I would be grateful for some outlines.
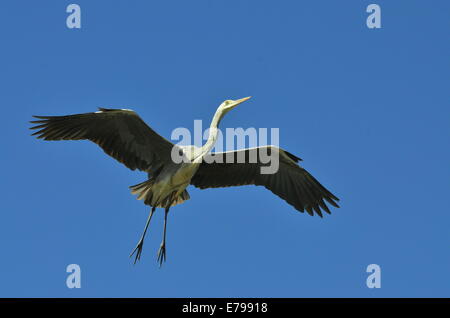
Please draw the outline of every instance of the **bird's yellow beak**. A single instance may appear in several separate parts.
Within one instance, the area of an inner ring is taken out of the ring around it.
[[[243,98],[233,101],[235,102],[232,105],[233,108],[245,101],[251,98],[251,96]]]

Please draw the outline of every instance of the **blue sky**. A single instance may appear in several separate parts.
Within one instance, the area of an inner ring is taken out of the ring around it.
[[[448,1],[377,1],[382,11],[382,28],[375,30],[365,27],[367,1],[245,1],[241,0],[149,1],[73,1],[82,7],[82,29],[70,30],[65,25],[67,1],[7,1],[0,2],[1,66],[0,78],[2,115],[1,200],[0,244],[2,252],[0,271],[0,297],[419,297],[450,297],[449,211],[447,202],[450,172],[448,82],[449,68]],[[191,200],[170,210],[168,229],[167,263],[160,270],[155,257],[161,240],[163,213],[159,210],[152,221],[140,264],[134,265],[128,256],[140,237],[149,209],[129,193],[128,187],[145,180],[145,173],[130,171],[89,142],[46,142],[31,138],[28,129],[31,115],[59,115],[95,111],[96,107],[133,108],[155,131],[168,138],[175,127],[193,128],[193,119],[203,119],[207,124],[222,100],[253,95],[253,99],[227,114],[220,127],[280,128],[280,146],[304,159],[303,166],[341,199],[341,207],[322,219],[302,214],[263,188],[253,186],[213,190],[189,189]],[[82,273],[80,290],[66,288],[66,265],[79,263]],[[373,263],[381,265],[381,289],[366,288],[366,267]]]

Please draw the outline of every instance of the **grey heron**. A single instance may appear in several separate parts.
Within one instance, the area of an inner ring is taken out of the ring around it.
[[[157,207],[165,209],[163,237],[157,256],[160,267],[166,259],[166,236],[167,216],[171,207],[184,202],[190,198],[186,189],[190,184],[201,189],[247,185],[263,186],[284,200],[298,211],[322,217],[322,212],[331,213],[326,203],[338,208],[338,199],[309,173],[299,165],[300,158],[276,146],[264,146],[225,152],[211,152],[217,139],[219,123],[225,114],[251,97],[234,100],[227,100],[220,104],[212,120],[207,141],[202,147],[176,145],[161,136],[148,126],[134,111],[127,109],[111,109],[101,108],[96,112],[62,116],[32,116],[38,119],[30,122],[36,125],[29,129],[38,129],[32,134],[45,140],[89,140],[100,146],[106,153],[132,170],[138,169],[149,174],[146,181],[130,187],[131,192],[151,208],[142,235],[130,257],[136,253],[134,263],[140,259],[147,229]],[[269,154],[274,152],[278,155],[279,166],[275,174],[262,174],[260,170],[267,162],[263,162],[261,155],[263,149]],[[172,154],[179,152],[186,160],[174,162]],[[213,159],[223,155],[233,158],[224,162]],[[235,160],[238,157],[243,157],[244,161]],[[252,155],[254,160],[249,160]]]

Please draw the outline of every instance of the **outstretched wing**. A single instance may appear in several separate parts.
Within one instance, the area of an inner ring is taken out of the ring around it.
[[[138,169],[143,171],[152,172],[160,168],[163,164],[171,159],[170,155],[173,145],[171,142],[162,137],[153,130],[132,110],[112,109],[99,108],[98,112],[80,114],[64,116],[32,116],[38,119],[30,122],[37,125],[29,129],[39,129],[31,135],[34,135],[45,140],[89,140],[97,144],[109,155],[133,170]]]
[[[191,180],[191,184],[201,189],[223,187],[246,185],[254,185],[263,186],[268,189],[291,205],[299,211],[303,212],[306,210],[311,216],[315,212],[322,217],[322,210],[330,214],[330,210],[324,200],[335,207],[339,207],[335,201],[340,200],[318,182],[315,178],[304,169],[297,164],[301,159],[280,148],[272,146],[265,146],[221,153],[213,153],[206,155],[196,174]],[[269,156],[278,154],[279,162],[278,172],[271,174],[261,174],[261,167],[269,165],[267,158]]]

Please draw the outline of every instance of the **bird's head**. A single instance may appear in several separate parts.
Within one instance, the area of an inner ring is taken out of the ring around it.
[[[223,111],[225,113],[236,107],[238,105],[247,100],[251,98],[251,96],[243,98],[236,100],[225,100],[219,107],[219,109]]]

